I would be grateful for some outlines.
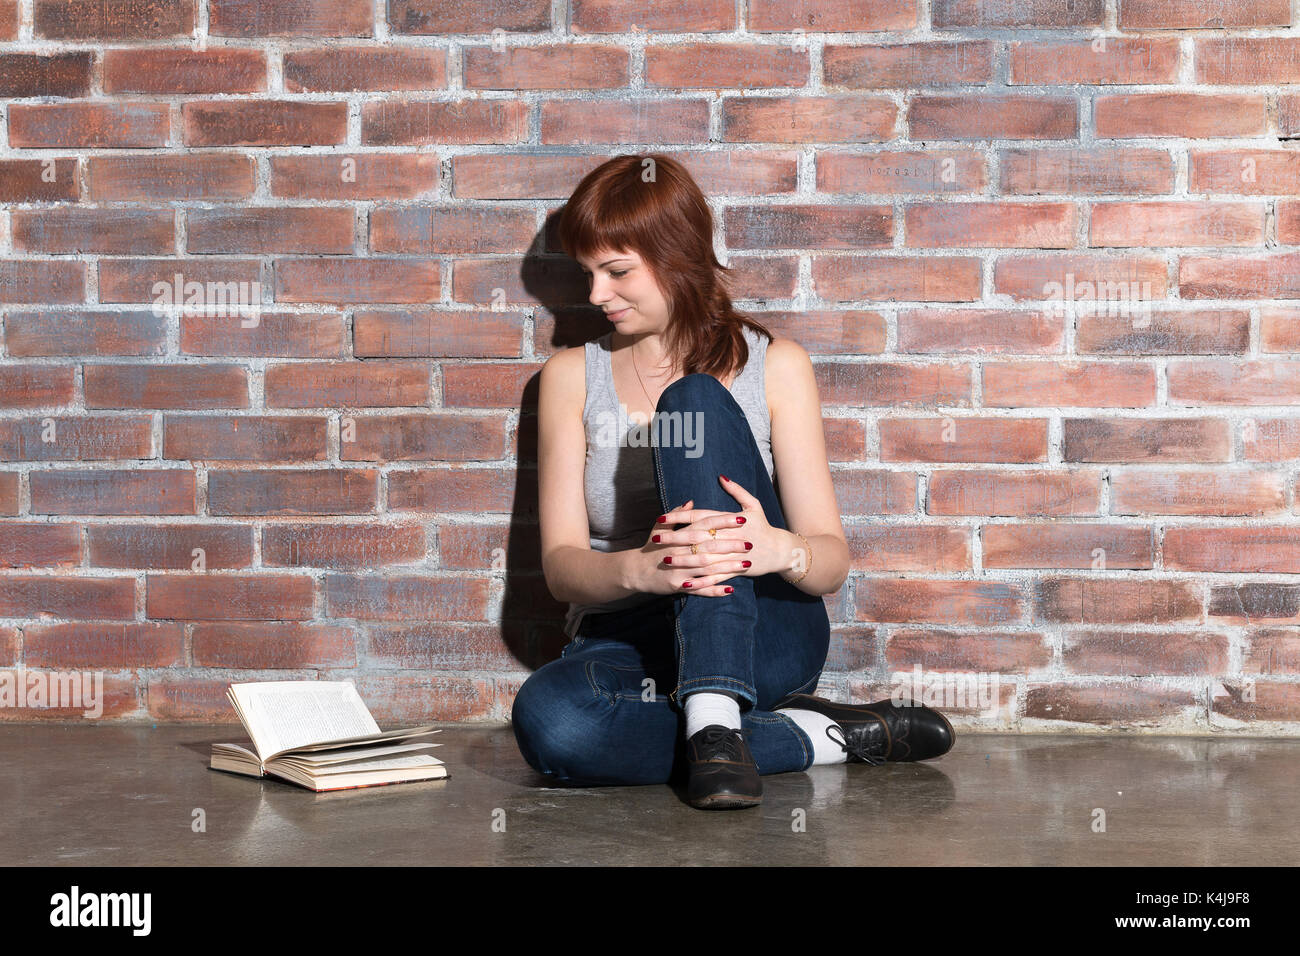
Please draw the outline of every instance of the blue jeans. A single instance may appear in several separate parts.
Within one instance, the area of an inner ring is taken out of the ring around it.
[[[815,691],[827,658],[830,628],[823,597],[800,591],[775,572],[756,577],[739,574],[723,583],[734,588],[733,594],[715,597],[682,592],[648,598],[645,604],[615,612],[587,615],[559,659],[542,666],[527,679],[515,698],[511,719],[521,753],[533,769],[568,784],[647,784],[667,782],[685,770],[683,695],[700,691],[729,691],[740,697],[742,728],[761,774],[806,770],[813,763],[813,742],[791,719],[769,708],[789,693]],[[744,413],[730,392],[710,374],[690,374],[669,385],[660,396],[655,415],[677,412],[703,425],[695,435],[703,451],[676,440],[653,446],[657,488],[664,513],[694,498],[694,508],[739,513],[740,506],[717,479],[725,474],[758,499],[771,526],[786,529],[783,511]]]

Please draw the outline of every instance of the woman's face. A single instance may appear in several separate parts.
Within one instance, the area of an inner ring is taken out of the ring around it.
[[[668,305],[648,266],[635,251],[603,250],[589,259],[579,259],[582,270],[588,276],[591,290],[589,300],[604,311],[619,333],[628,335],[642,332],[660,332],[668,326]]]

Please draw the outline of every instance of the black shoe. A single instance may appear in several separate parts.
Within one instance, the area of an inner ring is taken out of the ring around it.
[[[756,764],[741,731],[715,724],[704,727],[688,739],[687,754],[689,772],[688,802],[698,809],[733,809],[757,806],[761,801],[762,785]]]
[[[844,740],[835,739],[829,727],[826,734],[849,754],[847,762],[863,762],[876,765],[889,761],[917,761],[935,758],[949,751],[955,741],[955,732],[945,715],[927,706],[909,702],[899,705],[888,699],[869,704],[857,705],[840,704],[805,694],[791,694],[773,706],[773,710],[784,708],[808,709],[823,714],[841,726]]]

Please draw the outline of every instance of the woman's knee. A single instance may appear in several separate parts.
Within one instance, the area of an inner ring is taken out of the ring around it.
[[[521,754],[534,770],[564,779],[576,779],[589,762],[592,749],[599,746],[602,713],[608,709],[593,693],[584,673],[585,662],[558,660],[543,666],[526,680],[517,694],[511,710],[511,722]]]

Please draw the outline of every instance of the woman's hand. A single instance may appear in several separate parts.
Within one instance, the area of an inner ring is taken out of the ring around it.
[[[722,582],[737,575],[756,576],[787,567],[787,532],[774,528],[768,523],[760,503],[739,484],[718,476],[724,487],[742,506],[742,512],[723,512],[704,509],[691,509],[692,500],[668,513],[666,521],[658,524],[643,552],[660,560],[642,588],[652,593],[693,593],[708,596],[723,596],[730,593]],[[689,524],[686,528],[675,530],[669,527],[674,524]],[[696,544],[698,553],[691,553],[691,544]]]

